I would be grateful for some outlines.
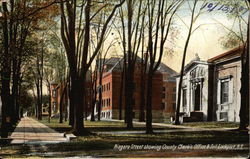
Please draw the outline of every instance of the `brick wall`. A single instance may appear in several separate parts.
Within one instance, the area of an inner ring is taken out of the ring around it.
[[[125,100],[124,91],[123,91],[121,95],[121,90],[122,72],[120,71],[114,71],[110,72],[107,72],[103,74],[102,85],[102,97],[103,99],[102,104],[103,102],[102,109],[102,116],[106,118],[111,118],[118,119],[119,117],[119,107],[120,97],[122,97],[122,119],[124,119]],[[156,73],[153,79],[152,108],[153,106],[153,118],[162,119],[163,117],[162,97],[161,93],[162,95],[163,77],[161,73]],[[135,104],[133,109],[134,111],[135,119],[139,119],[140,100],[141,96],[140,91],[140,81],[141,75],[139,70],[137,69],[134,76],[135,90],[134,96],[135,100]],[[146,94],[146,89],[145,92]]]

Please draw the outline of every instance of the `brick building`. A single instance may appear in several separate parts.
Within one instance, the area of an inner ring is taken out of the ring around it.
[[[165,119],[168,120],[169,120],[170,117],[174,117],[175,116],[176,98],[176,80],[175,76],[177,75],[177,72],[176,72],[164,64],[163,63],[159,65],[158,71],[163,75],[163,79],[162,96],[162,108],[164,108],[163,113]]]
[[[63,111],[65,112],[67,110],[67,106],[69,101],[68,96],[68,89],[64,87],[66,86],[65,83],[60,83],[52,82],[51,85],[51,95],[50,93],[51,99],[51,111],[52,115],[54,114],[58,114],[59,112],[60,103],[62,100],[63,104]],[[64,90],[65,89],[64,95],[62,97],[62,94]],[[63,99],[60,98],[64,97],[63,98]]]
[[[124,112],[125,102],[124,91],[121,90],[122,86],[123,59],[119,58],[111,57],[105,61],[104,67],[104,71],[102,81],[102,118],[111,119],[119,119],[119,112],[122,111],[122,119],[124,119],[125,110]],[[164,116],[169,116],[174,114],[174,108],[173,108],[175,101],[173,95],[175,84],[174,78],[171,76],[175,75],[175,72],[164,64],[161,64],[159,68],[155,74],[153,78],[152,108],[153,120],[156,121],[164,121]],[[138,60],[136,64],[134,75],[134,90],[135,88],[134,96],[134,100],[133,113],[134,119],[138,119],[140,111],[141,87],[141,65]],[[163,93],[163,88],[166,90]],[[144,108],[144,115],[146,111]],[[122,108],[120,111],[120,105]],[[147,95],[144,93],[145,97]],[[147,81],[146,79],[143,80]],[[167,95],[164,94],[167,93]]]
[[[68,117],[70,109],[69,108],[69,102],[70,104],[69,97],[69,91],[68,84],[65,83],[65,81],[60,83],[54,82],[52,82],[50,86],[51,92],[50,91],[51,101],[51,110],[52,116],[60,113],[60,102],[62,102],[62,109],[64,116]],[[90,79],[90,72],[88,72],[86,86],[85,101],[84,99],[85,105],[85,112],[84,116],[88,116],[87,117],[90,115],[91,105],[92,104],[91,101],[92,100],[91,95],[92,87]]]

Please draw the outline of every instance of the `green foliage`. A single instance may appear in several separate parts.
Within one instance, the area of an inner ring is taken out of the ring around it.
[[[20,99],[20,107],[24,109],[24,112],[27,111],[29,112],[33,110],[32,107],[33,109],[33,104],[35,99],[32,96],[28,91],[27,89],[23,88],[22,90],[21,88],[20,96],[19,101]]]
[[[219,39],[219,40],[221,43],[223,47],[223,48],[227,49],[228,48],[234,48],[240,45],[242,42],[240,37],[235,35],[233,32],[229,32],[229,33]]]
[[[227,18],[232,21],[232,26],[229,28],[225,26],[222,23],[223,27],[227,30],[227,32],[224,36],[220,38],[220,41],[223,47],[226,48],[233,48],[243,44],[246,41],[247,37],[247,25],[248,21],[247,18],[249,13],[249,11],[247,12],[248,14],[242,14],[242,8],[249,8],[249,2],[245,0],[234,0],[230,1],[226,0],[219,1],[220,4],[223,4],[232,8],[234,9],[227,14]]]

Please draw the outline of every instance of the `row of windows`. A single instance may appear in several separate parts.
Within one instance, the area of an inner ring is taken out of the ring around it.
[[[102,107],[110,106],[111,105],[110,98],[106,98],[108,99],[103,99],[102,102]]]
[[[110,91],[110,83],[109,83],[102,85],[102,92],[109,91]]]
[[[102,119],[103,118],[111,119],[111,113],[109,112],[102,112],[101,115]]]

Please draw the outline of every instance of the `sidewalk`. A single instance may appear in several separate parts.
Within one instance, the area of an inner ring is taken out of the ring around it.
[[[11,140],[12,138],[11,144],[37,144],[56,143],[69,141],[63,136],[63,133],[59,133],[43,124],[33,119],[26,117],[24,119],[23,117],[10,137]]]

